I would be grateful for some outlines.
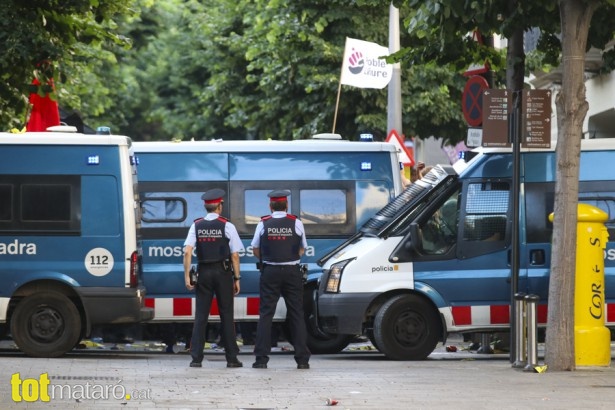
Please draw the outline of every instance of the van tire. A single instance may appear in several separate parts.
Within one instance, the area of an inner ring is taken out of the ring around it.
[[[311,333],[308,327],[307,338],[307,345],[311,353],[316,354],[335,354],[340,352],[349,345],[349,343],[356,337],[353,335],[346,335],[342,334],[340,335],[328,334],[329,337],[325,337]]]
[[[423,360],[433,352],[439,339],[439,330],[440,326],[437,312],[427,301],[416,295],[397,295],[384,303],[378,311],[375,318],[373,330],[375,343],[378,348],[387,358],[395,360]]]
[[[374,332],[373,329],[367,329],[366,332],[367,337],[375,348],[380,351],[374,336]]]
[[[30,357],[59,357],[73,349],[79,341],[81,332],[81,320],[79,312],[73,302],[65,295],[55,292],[39,292],[26,297],[17,305],[11,319],[11,332],[13,339],[20,350]]]

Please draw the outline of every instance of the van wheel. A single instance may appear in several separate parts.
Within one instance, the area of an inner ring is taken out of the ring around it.
[[[374,332],[373,329],[367,329],[366,334],[368,338],[372,344],[376,349],[380,351],[374,336]]]
[[[11,333],[14,341],[21,351],[30,356],[37,357],[58,357],[73,349],[80,339],[81,327],[81,321],[79,313],[73,302],[65,295],[55,292],[41,292],[27,297],[18,304],[11,319]]]
[[[337,335],[329,334],[325,337],[311,333],[308,328],[307,343],[308,347],[313,354],[333,354],[338,353],[348,346],[351,341],[356,337],[352,335]]]
[[[374,339],[379,350],[389,358],[395,360],[421,360],[426,358],[435,348],[439,339],[439,331],[440,327],[438,315],[434,308],[423,299],[415,295],[398,295],[387,301],[379,310],[375,318],[374,327]]]

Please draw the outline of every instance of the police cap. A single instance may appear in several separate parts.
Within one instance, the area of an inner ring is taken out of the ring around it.
[[[221,189],[216,188],[205,192],[201,197],[202,200],[204,200],[205,204],[216,204],[222,202],[223,198],[225,194],[225,191]]]
[[[268,193],[268,197],[269,197],[271,202],[284,201],[286,201],[288,196],[291,194],[290,190],[275,190]]]

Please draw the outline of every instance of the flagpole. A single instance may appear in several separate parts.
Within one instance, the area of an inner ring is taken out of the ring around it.
[[[392,77],[388,85],[388,100],[387,123],[387,134],[394,130],[401,136],[403,135],[402,129],[401,100],[401,86],[400,63],[394,63]],[[391,3],[389,13],[389,52],[392,54],[400,50],[399,14],[399,10]]]
[[[337,116],[339,107],[339,103],[340,99],[342,82],[342,78],[344,66],[344,62],[343,61],[340,70],[340,74],[336,102],[334,116],[332,133],[335,134]],[[346,37],[345,41],[343,57],[347,56],[346,55],[346,49],[348,45],[348,37]]]
[[[335,132],[336,126],[336,122],[339,104],[341,91],[341,85],[342,87],[341,81],[341,77],[340,79],[338,89],[336,102],[334,116],[332,133],[334,134]]]

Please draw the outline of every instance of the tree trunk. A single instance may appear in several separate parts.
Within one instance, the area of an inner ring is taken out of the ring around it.
[[[598,1],[568,0],[559,0],[562,37],[562,61],[563,77],[561,90],[556,99],[558,123],[563,125],[558,131],[556,154],[556,175],[551,270],[549,287],[545,361],[549,369],[554,371],[575,370],[574,334],[574,293],[576,250],[576,235],[580,146],[583,121],[588,110],[588,104],[585,98],[584,63],[588,32],[592,16],[598,5]]]

